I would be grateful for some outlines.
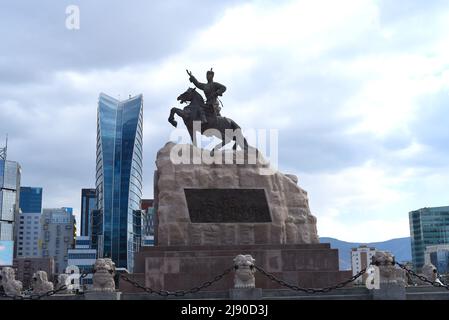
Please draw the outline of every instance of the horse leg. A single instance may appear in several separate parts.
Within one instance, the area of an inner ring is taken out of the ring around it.
[[[196,138],[193,138],[196,136],[196,132],[194,132],[192,127],[188,127],[187,130],[188,128],[188,132],[190,136],[192,143],[195,147],[196,145],[197,147]]]
[[[214,146],[210,152],[210,156],[213,157],[215,153],[215,151],[220,151],[218,150],[224,146],[223,142],[218,143],[216,146]]]
[[[180,109],[174,108],[172,108],[170,112],[170,115],[168,119],[169,123],[170,123],[175,127],[177,127],[177,121],[175,121],[174,115],[177,114],[179,115],[178,110],[180,111]]]

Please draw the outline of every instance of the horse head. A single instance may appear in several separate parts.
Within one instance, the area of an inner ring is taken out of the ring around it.
[[[196,90],[196,88],[188,88],[185,92],[178,96],[177,100],[181,102],[180,103],[197,101],[198,102],[203,102],[204,104],[204,101],[202,97]]]

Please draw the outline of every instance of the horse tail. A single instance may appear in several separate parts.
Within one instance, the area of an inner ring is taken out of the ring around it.
[[[243,143],[244,144],[239,146],[246,151],[248,147],[248,143],[246,139],[243,135],[241,131],[241,128],[234,120],[230,119],[230,126],[232,130],[240,130],[240,135],[242,135]],[[237,137],[235,134],[233,137],[234,145],[233,149],[235,150],[237,146],[238,142],[237,141]]]
[[[240,129],[242,128],[234,121],[235,120],[229,119],[231,123],[231,129],[235,130]]]

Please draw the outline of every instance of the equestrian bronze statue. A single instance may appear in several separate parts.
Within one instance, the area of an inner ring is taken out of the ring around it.
[[[175,114],[182,118],[191,138],[192,142],[196,144],[196,130],[198,126],[194,126],[194,121],[200,124],[200,133],[209,136],[215,136],[223,140],[212,149],[212,153],[234,140],[235,142],[233,149],[236,150],[237,146],[247,151],[248,149],[248,143],[242,134],[240,126],[230,118],[222,117],[220,113],[221,108],[219,107],[218,96],[222,96],[226,89],[224,85],[213,81],[214,72],[211,69],[206,75],[208,83],[201,83],[188,70],[189,79],[196,87],[204,91],[206,98],[206,102],[200,93],[194,88],[188,88],[185,92],[178,96],[177,100],[181,103],[190,103],[182,109],[178,108],[172,108],[168,120],[174,127],[177,127],[177,122],[174,117]]]

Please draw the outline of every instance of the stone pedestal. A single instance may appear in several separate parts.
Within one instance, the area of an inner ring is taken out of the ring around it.
[[[406,289],[404,285],[399,283],[381,283],[379,289],[373,289],[372,292],[373,296],[373,300],[406,300]]]
[[[262,297],[262,289],[258,288],[243,288],[241,289],[230,289],[229,292],[229,296],[230,300],[260,300]]]
[[[406,300],[406,275],[404,270],[395,266],[395,258],[390,252],[384,251],[377,251],[375,255],[372,258],[372,263],[379,268],[378,276],[379,274],[379,289],[373,289],[373,300]]]
[[[223,163],[223,159],[245,159],[243,151],[215,152],[215,161],[205,164],[200,158],[210,152],[188,145],[179,145],[169,142],[157,154],[155,178],[155,209],[156,213],[155,230],[155,247],[142,247],[140,252],[136,254],[134,271],[137,277],[144,277],[146,286],[154,289],[173,290],[188,290],[210,280],[232,266],[234,258],[240,254],[251,254],[256,260],[255,264],[285,281],[306,287],[322,287],[336,284],[351,277],[351,272],[339,272],[338,252],[325,244],[319,244],[316,227],[316,218],[311,214],[306,191],[299,187],[297,177],[269,169],[264,159],[231,164]],[[228,290],[233,288],[233,274],[229,273],[222,280],[204,290]],[[256,288],[280,288],[280,286],[256,271]],[[186,152],[190,155],[180,162],[180,151]]]
[[[233,259],[239,254],[249,254],[256,259],[256,264],[268,272],[290,283],[306,287],[318,288],[333,285],[352,277],[351,271],[339,271],[338,256],[338,250],[330,248],[329,244],[297,244],[295,245],[245,245],[223,246],[166,246],[142,247],[135,260],[135,276],[142,275],[145,279],[145,285],[156,290],[162,289],[171,291],[191,289],[213,278],[227,269],[233,266]],[[232,271],[222,279],[203,291],[210,291],[228,290],[234,287],[234,275]],[[284,288],[256,271],[255,276],[255,288],[274,289]]]
[[[121,294],[121,292],[109,292],[93,291],[89,291],[84,294],[85,301],[86,300],[120,300]]]
[[[157,246],[210,245],[292,244],[311,243],[319,243],[316,227],[316,219],[310,212],[307,193],[297,185],[297,178],[292,175],[285,175],[278,171],[271,170],[261,155],[258,161],[241,164],[226,164],[224,159],[246,159],[243,151],[235,151],[215,152],[216,163],[205,164],[203,158],[210,152],[190,145],[179,145],[169,142],[157,153],[155,180],[156,235],[155,240]],[[190,154],[184,162],[177,164],[181,152]]]

